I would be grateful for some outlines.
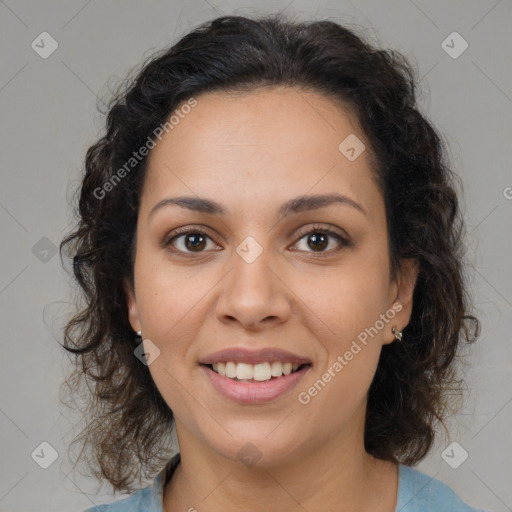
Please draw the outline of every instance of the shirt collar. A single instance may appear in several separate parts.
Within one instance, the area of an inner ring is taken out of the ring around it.
[[[159,473],[155,476],[152,487],[152,495],[154,499],[153,505],[155,512],[164,512],[163,503],[164,491],[166,483],[171,479],[172,475],[181,461],[180,453],[178,452],[169,460]]]

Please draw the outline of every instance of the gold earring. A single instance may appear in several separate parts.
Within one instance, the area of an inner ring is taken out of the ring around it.
[[[402,331],[398,331],[394,326],[392,329],[392,332],[394,333],[396,341],[402,341]]]

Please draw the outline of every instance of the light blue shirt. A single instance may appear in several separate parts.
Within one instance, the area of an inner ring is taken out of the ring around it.
[[[403,465],[399,465],[399,479],[397,504],[395,512],[486,512],[474,508],[463,502],[450,487],[440,481],[425,474],[413,468]],[[151,485],[134,493],[130,496],[114,503],[101,505],[87,509],[83,512],[164,512],[163,505],[163,494],[165,483],[169,480],[180,461],[180,453],[177,453],[155,477]]]

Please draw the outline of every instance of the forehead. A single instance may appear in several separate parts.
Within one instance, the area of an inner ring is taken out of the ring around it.
[[[239,199],[254,200],[256,195],[262,201],[278,196],[282,199],[308,193],[322,193],[334,191],[350,194],[359,202],[371,201],[376,191],[371,172],[369,151],[365,149],[355,160],[350,160],[340,149],[340,144],[349,137],[356,137],[363,147],[370,148],[355,115],[340,103],[335,103],[321,94],[292,87],[271,87],[245,93],[214,92],[196,96],[197,105],[173,119],[179,119],[157,144],[149,156],[145,188],[145,194],[151,196],[153,203],[170,191],[190,195],[208,196],[227,197],[235,193]]]
[[[197,105],[184,114],[173,117],[176,123],[152,152],[151,159],[155,160],[165,156],[173,149],[186,147],[198,149],[197,157],[207,151],[214,152],[219,155],[226,153],[235,158],[241,151],[231,151],[238,148],[247,154],[251,151],[258,153],[260,148],[280,154],[290,150],[296,151],[299,145],[301,156],[308,156],[310,152],[320,149],[328,150],[337,149],[341,137],[351,134],[356,134],[361,138],[365,138],[355,115],[340,102],[335,103],[319,93],[293,87],[263,87],[250,92],[236,92],[231,93],[223,91],[203,94],[196,98]],[[189,160],[194,155],[186,155]],[[174,112],[180,112],[179,106]],[[175,158],[180,156],[175,153]]]

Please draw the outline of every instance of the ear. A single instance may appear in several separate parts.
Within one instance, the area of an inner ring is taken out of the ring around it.
[[[141,326],[139,317],[139,313],[136,299],[135,292],[131,283],[127,280],[123,281],[123,285],[125,292],[126,299],[128,311],[128,316],[130,324],[135,332],[141,330]]]
[[[419,260],[411,258],[401,260],[400,267],[397,278],[392,284],[390,297],[389,308],[397,313],[389,322],[384,337],[384,344],[392,343],[395,339],[395,336],[391,329],[395,327],[397,331],[402,331],[409,323],[412,311],[413,303],[413,294],[419,271]]]

